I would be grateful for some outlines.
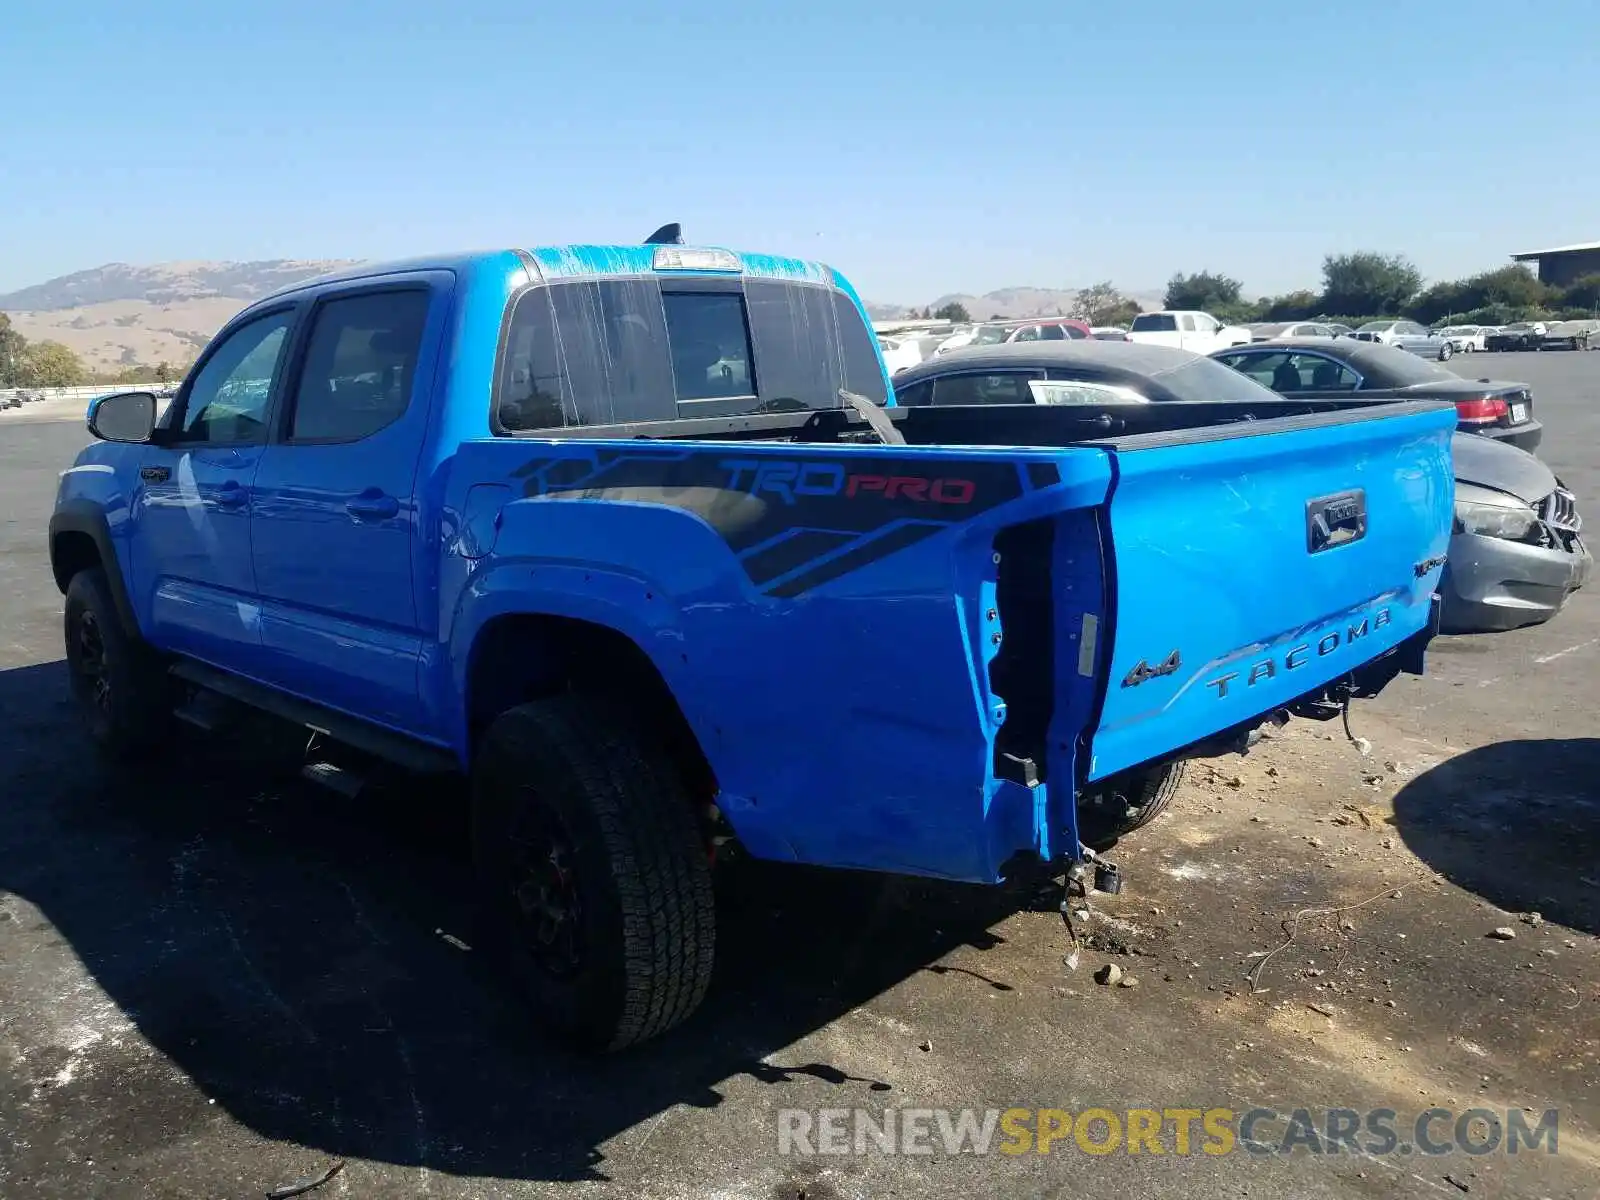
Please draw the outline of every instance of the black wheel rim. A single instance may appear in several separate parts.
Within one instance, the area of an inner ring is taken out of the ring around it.
[[[111,684],[107,667],[104,637],[94,613],[85,611],[81,614],[77,626],[75,670],[84,694],[98,713],[109,715],[112,698]]]
[[[523,803],[509,830],[508,888],[522,943],[535,966],[556,979],[570,979],[583,969],[585,954],[582,893],[579,884],[576,855],[570,839],[552,815],[536,802]]]

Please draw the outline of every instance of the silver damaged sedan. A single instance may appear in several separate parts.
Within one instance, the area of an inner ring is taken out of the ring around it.
[[[1456,477],[1455,525],[1440,590],[1443,597],[1442,625],[1445,632],[1507,630],[1547,620],[1559,611],[1569,595],[1588,580],[1593,561],[1580,536],[1581,524],[1574,497],[1543,462],[1523,450],[1488,438],[1456,434],[1453,449]]]

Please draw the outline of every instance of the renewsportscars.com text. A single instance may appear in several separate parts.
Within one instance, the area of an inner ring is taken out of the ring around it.
[[[1559,1109],[1535,1115],[1518,1108],[1429,1109],[1407,1116],[1392,1109],[1298,1108],[1285,1112],[1264,1108],[1151,1108],[1119,1110],[1091,1107],[1075,1112],[1058,1108],[958,1109],[908,1108],[878,1110],[839,1108],[778,1110],[778,1154],[786,1156],[894,1154],[1083,1154],[1230,1155],[1242,1152],[1260,1156],[1295,1154],[1384,1156],[1558,1153]]]

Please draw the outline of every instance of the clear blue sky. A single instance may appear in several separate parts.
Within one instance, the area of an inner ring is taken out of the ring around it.
[[[1076,286],[1109,277],[1126,288],[1159,287],[1174,270],[1225,269],[1255,293],[1316,285],[1323,253],[1364,247],[1408,253],[1430,278],[1501,265],[1512,251],[1600,238],[1600,11],[1595,0],[1293,3],[1139,0],[1133,3],[761,2],[302,0],[10,0],[0,31],[0,71],[7,111],[0,147],[0,292],[110,261],[387,256],[489,245],[638,240],[664,220],[684,221],[689,240],[823,258],[848,273],[870,299],[906,302],[1009,285]]]

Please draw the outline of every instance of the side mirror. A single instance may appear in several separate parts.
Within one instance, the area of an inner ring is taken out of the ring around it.
[[[100,397],[91,402],[87,416],[88,431],[95,437],[103,441],[126,443],[144,443],[149,441],[154,430],[157,417],[157,398],[152,392],[123,392]]]

